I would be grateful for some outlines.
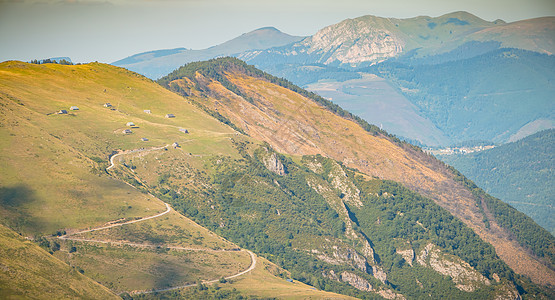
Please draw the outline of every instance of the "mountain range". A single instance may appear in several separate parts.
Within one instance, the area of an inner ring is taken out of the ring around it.
[[[549,96],[552,92],[555,66],[552,55],[555,49],[555,18],[549,17],[506,23],[500,20],[489,22],[465,12],[456,12],[437,17],[424,16],[406,19],[385,18],[370,16],[348,19],[320,30],[315,34],[305,38],[288,36],[273,29],[260,29],[223,44],[204,50],[171,52],[152,58],[153,54],[139,55],[113,63],[156,79],[185,63],[193,61],[192,52],[201,55],[195,60],[208,59],[226,55],[235,56],[271,74],[285,78],[300,86],[307,88],[361,116],[367,121],[418,145],[438,147],[474,140],[486,140],[498,143],[504,143],[553,126],[553,106]],[[245,36],[260,39],[265,47],[248,45],[244,40]],[[283,38],[277,38],[281,45],[265,43],[268,32]],[[460,73],[468,78],[454,86]],[[490,107],[476,109],[476,104],[491,103]],[[152,77],[153,69],[165,69]],[[528,106],[521,114],[523,102]],[[442,70],[437,81],[431,81]],[[495,68],[490,62],[490,58],[496,61]]]
[[[130,56],[112,63],[113,65],[122,67],[142,74],[150,78],[155,79],[159,78],[167,74],[181,66],[190,62],[208,60],[216,57],[231,56],[249,50],[264,49],[281,46],[301,40],[304,37],[292,36],[284,33],[273,27],[264,27],[245,34],[216,46],[201,50],[194,50],[181,48],[151,51]]]
[[[553,236],[522,214],[480,190],[459,173],[416,148],[363,121],[325,99],[235,59],[228,58],[186,65],[156,83],[132,72],[104,64],[67,65],[8,62],[1,64],[2,86],[2,212],[3,224],[52,253],[54,258],[124,297],[142,297],[139,293],[153,289],[176,297],[201,298],[220,293],[249,296],[341,297],[324,291],[362,298],[417,298],[432,294],[448,298],[514,298],[520,293],[549,297],[553,283]],[[10,287],[10,295],[41,295],[41,289],[21,290],[7,272],[1,286]],[[215,288],[198,284],[197,288],[163,292],[167,288],[223,277]],[[32,280],[37,275],[21,270],[19,274]],[[241,247],[256,252],[252,258]],[[232,276],[245,269],[247,275]],[[184,98],[161,87],[179,92]]]
[[[274,28],[263,28],[206,50],[168,49],[137,54],[115,63],[130,69],[98,63],[83,64],[9,61],[0,64],[0,243],[0,296],[8,298],[238,299],[251,298],[416,299],[434,297],[445,299],[550,299],[555,297],[555,237],[546,229],[496,196],[517,204],[520,198],[546,191],[533,202],[548,205],[553,129],[524,137],[553,124],[553,17],[506,23],[500,20],[489,23],[463,11],[434,18],[395,19],[366,16],[334,24],[304,38],[287,35]],[[443,158],[463,173],[414,145],[441,146],[456,142],[485,144],[509,143],[475,155]],[[498,192],[509,186],[518,190],[518,200]],[[148,73],[157,82],[135,72]]]

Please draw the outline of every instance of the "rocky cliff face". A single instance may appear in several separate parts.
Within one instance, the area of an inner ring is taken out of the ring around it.
[[[341,273],[341,280],[348,283],[358,289],[364,291],[371,291],[374,289],[373,288],[368,281],[361,277],[355,274],[350,272],[345,271]]]
[[[268,155],[265,155],[262,159],[264,163],[264,164],[268,170],[278,175],[282,176],[286,174],[286,172],[285,168],[283,164],[279,159],[276,153],[268,153]]]
[[[363,62],[370,62],[383,60],[394,56],[403,51],[404,42],[391,31],[385,28],[383,24],[387,19],[374,17],[370,18],[358,18],[353,20],[349,19],[335,25],[329,26],[319,31],[311,37],[299,43],[306,48],[299,51],[309,54],[315,54],[319,56],[317,63],[329,64],[336,63],[353,65],[354,66]]]
[[[416,260],[420,265],[428,267],[443,275],[451,277],[457,288],[463,291],[472,292],[482,285],[491,285],[490,281],[474,269],[466,262],[463,261],[459,258],[445,253],[441,253],[441,250],[436,246],[430,243],[420,252],[416,259]]]

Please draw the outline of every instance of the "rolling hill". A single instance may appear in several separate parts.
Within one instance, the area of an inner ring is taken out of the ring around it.
[[[553,173],[554,167],[554,161],[555,129],[542,131],[515,142],[503,145],[490,150],[464,155],[442,156],[440,158],[455,167],[492,195],[510,204],[514,207],[532,217],[535,221],[553,234],[555,230],[555,212],[553,206],[554,184],[555,178]]]
[[[1,153],[0,160],[0,206],[2,237],[0,293],[3,297],[74,298],[108,299],[114,293],[124,297],[141,297],[142,293],[227,278],[218,288],[212,285],[201,292],[260,297],[268,294],[268,289],[297,297],[349,297],[313,290],[301,283],[290,284],[286,280],[288,272],[267,261],[239,250],[238,246],[222,238],[184,217],[155,196],[131,170],[129,160],[159,156],[161,161],[198,157],[233,154],[234,146],[229,137],[236,137],[236,132],[177,95],[138,74],[108,65],[94,63],[85,65],[31,64],[11,61],[0,64]],[[183,145],[179,149],[169,146],[175,142]],[[173,114],[175,118],[165,118],[166,114]],[[203,157],[196,162],[202,167]]]

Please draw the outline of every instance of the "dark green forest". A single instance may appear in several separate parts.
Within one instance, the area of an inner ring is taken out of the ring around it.
[[[348,207],[351,219],[355,224],[354,230],[370,240],[375,250],[376,260],[388,274],[388,281],[385,285],[369,274],[349,265],[333,265],[318,259],[308,251],[313,243],[326,240],[334,244],[360,248],[359,242],[345,237],[345,222],[322,196],[307,184],[309,178],[316,178],[328,183],[332,181],[331,168],[325,168],[334,162],[320,156],[304,156],[303,161],[320,161],[324,167],[324,172],[318,174],[282,155],[278,155],[288,173],[283,176],[275,175],[264,166],[262,156],[271,150],[268,145],[255,150],[252,156],[247,149],[249,145],[236,142],[236,147],[243,157],[239,160],[221,156],[212,158],[205,166],[212,175],[204,177],[206,188],[200,189],[196,186],[176,186],[171,184],[171,178],[178,175],[170,172],[162,176],[156,189],[160,198],[171,203],[172,207],[204,226],[245,248],[251,249],[291,272],[293,278],[321,289],[332,291],[366,299],[376,298],[375,294],[364,293],[345,283],[338,282],[322,276],[325,271],[333,270],[337,273],[348,271],[364,278],[374,286],[395,290],[411,298],[422,298],[431,292],[441,298],[460,299],[481,299],[491,297],[496,285],[485,286],[472,293],[460,291],[449,278],[417,264],[412,267],[396,252],[397,246],[408,243],[417,253],[430,242],[438,246],[445,252],[458,256],[490,280],[494,273],[508,281],[524,287],[523,292],[542,293],[534,285],[521,280],[496,254],[492,246],[484,242],[470,229],[432,201],[413,192],[394,182],[376,179],[366,180],[356,174],[354,170],[343,168],[349,179],[361,190],[362,208]],[[418,278],[424,288],[418,288],[414,278]]]
[[[362,70],[389,79],[408,99],[419,107],[423,115],[432,121],[435,125],[456,142],[462,142],[468,140],[487,140],[495,142],[506,142],[509,137],[529,122],[539,119],[553,119],[555,108],[552,96],[555,92],[555,57],[539,53],[516,49],[499,49],[471,58],[434,64],[411,64],[392,60]]]
[[[532,217],[535,221],[553,234],[555,230],[555,209],[553,208],[555,191],[555,147],[555,128],[537,133],[515,142],[506,144],[489,150],[462,155],[439,156],[442,160],[453,166],[487,192]]]

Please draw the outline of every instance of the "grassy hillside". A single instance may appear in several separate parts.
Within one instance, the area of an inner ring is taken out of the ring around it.
[[[15,230],[52,254],[29,252],[4,252],[0,257],[7,269],[15,265],[24,266],[45,255],[45,264],[52,260],[59,265],[55,268],[35,263],[37,268],[44,267],[40,275],[59,281],[57,289],[44,294],[48,298],[80,297],[71,290],[84,291],[90,298],[107,299],[89,287],[81,273],[125,297],[146,291],[189,285],[204,280],[215,280],[243,272],[256,262],[248,253],[172,210],[166,211],[165,203],[149,193],[151,188],[143,182],[151,179],[165,181],[157,172],[157,165],[177,160],[173,168],[180,169],[177,165],[193,161],[201,175],[203,163],[219,155],[240,157],[231,140],[238,136],[235,131],[207,114],[192,103],[137,74],[115,67],[98,63],[68,66],[53,64],[36,65],[19,62],[0,63],[0,108],[1,113],[0,148],[0,203],[1,223]],[[2,280],[2,295],[20,295],[27,288],[29,295],[41,293],[41,288],[32,285],[42,279],[35,275],[26,283],[10,277]],[[151,167],[153,171],[143,178],[136,176],[131,160],[154,156]],[[278,290],[288,282],[269,271],[276,265],[267,263],[265,268],[255,268],[256,272],[269,279]],[[238,286],[233,294],[258,296],[268,293],[251,286]],[[83,229],[114,226],[110,228],[80,233]],[[236,287],[230,279],[226,286],[231,290]],[[316,297],[328,294],[310,290]],[[84,284],[73,283],[76,275]],[[175,141],[182,146],[176,148],[170,147]],[[176,195],[167,191],[158,196]],[[63,109],[68,110],[68,114],[56,114]],[[30,241],[24,246],[37,248]],[[166,114],[174,114],[175,118],[165,118]],[[132,133],[124,134],[123,129],[130,129]],[[77,106],[79,110],[69,110],[70,106]],[[105,107],[104,103],[111,103],[113,107]],[[115,165],[109,168],[111,157]],[[45,280],[44,287],[51,287]],[[308,289],[301,286],[299,291]]]
[[[553,207],[554,184],[555,178],[553,173],[554,168],[553,145],[555,145],[555,129],[539,132],[516,142],[503,145],[490,150],[464,155],[442,156],[440,158],[456,168],[492,195],[504,201],[533,218],[537,223],[545,228],[553,234],[555,233],[555,211]]]
[[[81,274],[74,268],[53,257],[47,252],[32,242],[25,239],[3,225],[0,225],[0,266],[0,297],[4,299],[51,299],[55,298],[103,299],[120,299],[106,288]]]
[[[547,284],[553,280],[553,272],[532,254],[525,243],[521,245],[510,239],[512,227],[498,224],[495,216],[489,214],[488,207],[466,186],[459,181],[454,173],[438,161],[413,148],[390,137],[384,132],[363,122],[334,105],[287,82],[263,73],[237,60],[228,58],[190,65],[177,70],[159,81],[171,89],[181,92],[192,100],[225,117],[252,137],[266,141],[277,151],[295,156],[320,154],[337,160],[368,175],[399,182],[407,187],[432,199],[472,229],[484,240],[492,244],[501,258],[518,273],[531,276],[534,281]],[[548,243],[553,243],[553,237],[548,237]],[[232,188],[238,183],[228,183]],[[225,181],[215,183],[229,185]],[[250,169],[245,166],[237,169]],[[277,186],[283,186],[278,180]],[[238,197],[231,196],[230,201]]]
[[[124,70],[98,64],[71,66],[53,65],[33,65],[15,62],[2,63],[0,90],[3,129],[1,133],[2,191],[2,214],[8,225],[27,235],[52,233],[65,228],[84,228],[121,218],[138,217],[164,211],[164,205],[147,195],[141,193],[102,174],[108,165],[108,158],[114,151],[165,145],[190,139],[207,141],[189,143],[190,152],[202,151],[204,147],[215,147],[217,141],[234,134],[232,130],[207,116],[178,96],[159,87],[149,80]],[[136,123],[132,134],[123,134],[127,121]],[[177,129],[187,127],[191,133],[187,136]],[[163,118],[168,112],[178,116],[173,119]],[[113,103],[114,109],[102,107],[105,102]],[[55,113],[62,109],[70,112],[64,115]],[[80,107],[77,111],[68,110],[73,105]],[[151,109],[151,114],[144,113],[143,109]],[[148,142],[141,142],[142,137],[149,138]]]

